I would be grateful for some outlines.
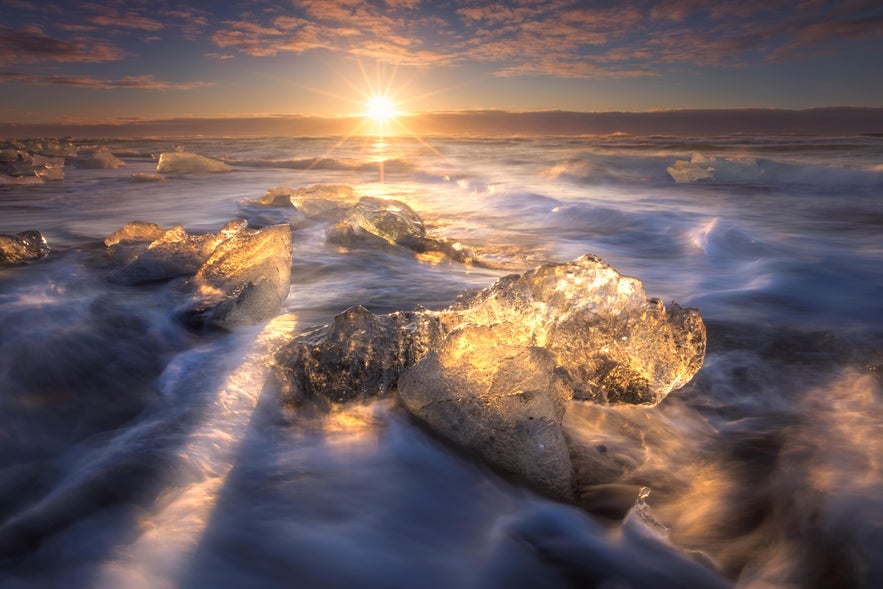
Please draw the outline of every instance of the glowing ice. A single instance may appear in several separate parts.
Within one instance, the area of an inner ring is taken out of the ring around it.
[[[133,221],[106,237],[104,241],[105,245],[109,247],[121,243],[144,242],[151,242],[160,239],[165,232],[159,225],[152,223],[140,221]]]
[[[177,277],[191,277],[188,285],[192,295],[179,312],[178,317],[191,326],[201,327],[209,324],[225,328],[256,323],[276,316],[289,291],[291,259],[291,231],[288,225],[274,226],[259,230],[249,229],[245,220],[235,219],[226,224],[216,233],[190,235],[180,225],[166,230],[155,224],[139,221],[130,222],[104,239],[110,257],[128,262],[110,274],[107,279],[118,284],[135,285],[168,280]]]
[[[163,281],[180,276],[193,275],[206,261],[222,239],[213,234],[197,235],[189,235],[182,226],[176,226],[166,231],[157,239],[149,244],[147,249],[131,262],[111,274],[108,279],[116,284],[135,285]]]
[[[20,264],[38,259],[48,255],[50,249],[45,239],[41,233],[35,230],[29,230],[13,235],[0,234],[0,266]]]
[[[178,174],[208,173],[219,172],[227,172],[233,169],[229,165],[223,162],[194,153],[186,152],[172,152],[162,153],[159,158],[156,170],[157,173]]]
[[[584,256],[568,263],[545,265],[519,276],[513,274],[441,311],[419,311],[374,315],[358,306],[335,317],[333,324],[302,334],[276,356],[276,371],[285,400],[292,404],[358,401],[396,390],[404,405],[438,434],[483,456],[489,463],[519,475],[555,496],[571,496],[572,468],[563,450],[561,423],[564,405],[573,397],[603,404],[657,404],[671,391],[687,383],[701,367],[705,351],[705,328],[698,311],[673,305],[668,309],[657,299],[647,299],[640,281],[620,274],[595,256]]]
[[[358,201],[358,195],[352,186],[343,184],[339,185],[320,184],[296,189],[281,186],[268,190],[264,197],[260,198],[260,204],[266,206],[284,207],[292,206],[307,218],[315,218],[338,219]]]
[[[228,225],[229,238],[220,243],[196,274],[192,283],[196,290],[192,301],[181,315],[190,325],[201,326],[208,324],[224,328],[254,324],[271,318],[276,315],[288,295],[290,287],[291,253],[291,228],[287,225],[279,225],[254,231],[243,227],[238,230]]]

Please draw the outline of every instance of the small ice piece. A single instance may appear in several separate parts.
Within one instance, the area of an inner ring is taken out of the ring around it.
[[[106,148],[101,147],[96,149],[88,149],[78,153],[75,164],[78,168],[95,169],[114,169],[126,166],[125,162],[115,156]]]
[[[144,173],[133,173],[131,176],[132,180],[136,182],[160,182],[165,181],[165,177],[158,174]]]
[[[14,162],[18,159],[19,151],[14,148],[10,147],[8,148],[0,149],[0,163],[6,163],[6,164]]]
[[[229,172],[232,168],[228,164],[195,153],[183,152],[167,152],[160,155],[156,171],[157,173],[178,174]]]
[[[132,221],[121,228],[115,231],[105,238],[104,243],[108,247],[121,243],[152,242],[161,238],[165,232],[163,228],[156,224],[142,221]]]
[[[264,206],[281,207],[292,206],[307,218],[338,219],[358,201],[358,195],[352,186],[344,184],[337,185],[327,184],[320,184],[296,189],[281,186],[270,189],[260,200],[260,204]]]
[[[678,160],[668,167],[667,171],[677,183],[688,183],[710,181],[714,181],[714,176],[711,170],[683,160]]]
[[[666,169],[676,182],[681,183],[703,182],[708,181],[731,182],[743,182],[753,180],[762,175],[764,171],[753,158],[723,158],[706,156],[700,153],[693,153],[690,162],[678,160]]]
[[[0,234],[0,266],[14,265],[32,261],[47,256],[50,250],[45,238],[38,230],[28,230],[14,235]]]
[[[411,248],[425,239],[426,233],[423,222],[417,213],[406,204],[397,200],[372,197],[363,197],[348,213],[346,218],[330,228],[326,236],[330,242],[346,246],[362,243],[383,242],[393,245],[400,245]]]

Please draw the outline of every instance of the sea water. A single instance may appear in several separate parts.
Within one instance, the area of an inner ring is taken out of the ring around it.
[[[109,148],[128,165],[111,171],[66,167],[64,180],[28,186],[0,185],[0,234],[39,229],[53,250],[48,257],[27,265],[0,269],[0,587],[649,587],[883,587],[883,402],[880,371],[883,361],[883,139],[876,137],[612,137],[573,138],[294,138],[80,141]],[[581,473],[579,503],[557,504],[449,448],[411,422],[392,399],[318,414],[284,408],[268,374],[273,351],[303,331],[358,303],[377,313],[448,305],[462,292],[487,286],[502,275],[595,253],[621,272],[642,279],[648,295],[699,309],[709,330],[706,363],[691,383],[655,407],[608,408],[577,402],[564,419]],[[291,291],[277,319],[222,335],[191,333],[175,321],[176,283],[130,287],[111,284],[103,237],[134,219],[206,233],[239,216],[255,227],[289,222],[294,241]],[[291,208],[262,208],[254,204],[269,188],[350,183],[361,195],[400,199],[419,213],[433,237],[455,239],[479,252],[484,265],[467,265],[394,247],[347,249],[325,242],[329,222],[307,219]],[[164,181],[138,182],[132,175],[154,173],[158,154],[178,149],[222,160],[233,167],[228,173],[167,176]],[[715,168],[704,181],[677,183],[667,169],[680,160]]]

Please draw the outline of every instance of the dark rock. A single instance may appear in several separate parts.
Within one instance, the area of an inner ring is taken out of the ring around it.
[[[279,225],[258,230],[234,227],[228,224],[226,230],[233,235],[221,242],[195,274],[192,284],[195,289],[192,302],[182,314],[186,322],[197,325],[208,324],[224,328],[254,324],[268,319],[276,315],[289,293],[292,257],[291,250],[291,228],[287,225]],[[218,235],[225,235],[223,229]]]
[[[38,230],[28,230],[14,235],[0,234],[0,265],[14,265],[32,261],[46,256],[51,251],[44,237]]]

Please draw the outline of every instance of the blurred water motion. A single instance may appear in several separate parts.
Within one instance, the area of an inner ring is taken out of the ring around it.
[[[632,138],[499,140],[434,138],[423,143],[389,137],[379,143],[334,139],[185,140],[183,149],[230,164],[225,174],[175,176],[162,183],[137,181],[157,168],[150,155],[174,149],[161,139],[105,142],[127,167],[108,170],[65,167],[64,181],[0,188],[0,234],[36,229],[46,236],[52,253],[28,266],[0,267],[0,587],[414,587],[415,578],[424,587],[883,587],[879,547],[883,542],[883,390],[883,275],[881,138]],[[273,347],[357,303],[376,313],[447,306],[464,290],[483,288],[505,273],[594,252],[622,273],[642,279],[647,295],[699,308],[709,330],[706,363],[694,380],[653,409],[573,404],[564,421],[581,488],[576,505],[554,504],[428,435],[391,400],[319,413],[285,410],[264,378]],[[292,290],[278,318],[264,326],[227,333],[192,333],[173,319],[182,281],[125,288],[104,280],[114,267],[101,240],[133,219],[209,233],[242,215],[255,227],[288,222],[293,228]],[[480,267],[391,245],[340,248],[325,241],[329,222],[289,208],[250,205],[276,187],[301,188],[317,184],[352,185],[357,195],[397,199],[417,212],[431,235],[458,241],[497,263]],[[751,171],[677,184],[666,169],[679,161],[707,168],[736,155]]]

